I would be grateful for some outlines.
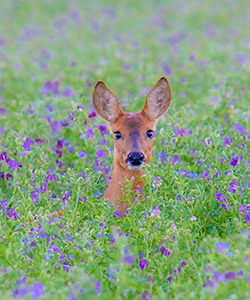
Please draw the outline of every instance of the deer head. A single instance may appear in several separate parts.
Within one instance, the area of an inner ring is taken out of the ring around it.
[[[117,97],[103,82],[99,81],[95,87],[93,97],[93,104],[98,114],[107,121],[110,129],[115,138],[114,153],[114,168],[112,177],[109,186],[104,195],[115,205],[120,206],[117,201],[122,195],[119,184],[119,182],[123,183],[124,178],[130,179],[133,175],[136,179],[135,185],[139,182],[139,178],[141,174],[141,169],[144,164],[148,164],[151,160],[154,134],[159,117],[167,110],[170,104],[171,96],[170,86],[166,78],[162,77],[150,90],[147,95],[144,107],[141,112],[133,113],[126,113],[121,110]]]

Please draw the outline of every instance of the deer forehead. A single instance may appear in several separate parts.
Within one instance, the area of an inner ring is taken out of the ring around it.
[[[117,130],[122,131],[128,132],[128,133],[135,130],[138,131],[148,126],[148,123],[146,119],[139,113],[123,113],[113,125],[112,127]]]

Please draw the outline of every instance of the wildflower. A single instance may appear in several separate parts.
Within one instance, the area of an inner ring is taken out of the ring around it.
[[[186,263],[188,262],[184,261],[182,262],[181,263],[181,267],[184,267],[188,264]]]
[[[225,136],[224,141],[223,147],[226,147],[227,145],[230,146],[232,144],[233,138],[229,138],[228,136]]]
[[[6,115],[7,114],[7,110],[4,108],[0,108],[0,115]]]
[[[178,155],[174,155],[172,159],[172,160],[171,164],[175,164],[176,162],[180,163],[181,162],[179,156]]]
[[[246,212],[250,212],[250,205],[248,206],[242,205],[244,206],[240,206],[238,212],[239,210],[239,214],[242,214]]]
[[[238,162],[239,158],[237,157],[233,157],[230,162],[230,164],[233,168],[234,167],[238,166]]]
[[[172,280],[172,276],[168,276],[170,277],[167,277],[167,279],[170,283]]]
[[[171,76],[172,72],[170,66],[169,67],[168,63],[164,62],[161,64],[162,69],[165,74],[169,76],[170,74]]]
[[[229,246],[229,244],[224,242],[216,242],[215,245],[217,249],[215,250],[219,253],[222,254],[228,254]]]
[[[94,280],[95,288],[98,294],[101,294],[101,284],[99,282],[95,281]]]
[[[156,177],[155,176],[154,181],[152,185],[154,187],[158,187],[162,185],[162,179],[159,175],[158,177]]]
[[[246,214],[244,217],[245,222],[246,220],[250,220],[250,214]]]
[[[233,194],[235,194],[236,190],[235,186],[236,187],[239,187],[238,183],[236,181],[232,180],[229,185],[228,191],[232,193]]]
[[[214,274],[214,276],[213,276],[216,281],[221,282],[225,282],[226,280],[225,276],[220,273],[221,272],[215,271]]]
[[[181,170],[176,173],[177,175],[184,174],[186,178],[190,178],[194,180],[196,176],[196,173],[188,172],[185,170]]]
[[[152,217],[156,216],[156,217],[160,218],[160,213],[161,213],[160,209],[154,208],[151,214]]]
[[[88,129],[86,133],[86,139],[89,140],[91,136],[92,140],[95,140],[93,133],[93,129]]]
[[[236,122],[234,128],[239,134],[247,135],[247,131],[246,130],[240,123]]]
[[[191,221],[196,221],[197,219],[193,214],[190,218]]]
[[[74,94],[74,90],[71,88],[67,87],[62,94],[64,97],[70,97]]]
[[[168,160],[167,152],[165,150],[163,153],[159,153],[159,159],[161,163],[166,163]]]
[[[145,270],[143,269],[148,267],[148,261],[146,259],[142,258],[139,260],[139,265],[141,270]]]
[[[79,158],[83,158],[87,157],[87,153],[83,151],[80,151],[79,154]]]
[[[59,198],[64,201],[68,201],[68,199],[72,196],[68,193],[65,193],[65,195],[63,195]]]
[[[100,125],[99,128],[101,135],[101,136],[105,137],[104,136],[108,134],[107,129],[108,128],[104,125]]]
[[[238,276],[241,277],[244,275],[244,272],[241,270],[235,274]]]
[[[101,158],[99,157],[105,158],[106,157],[106,153],[104,153],[103,149],[101,149],[96,152],[96,157],[98,157]]]
[[[152,298],[152,294],[150,292],[146,291],[145,292],[141,294],[143,300],[151,300]]]
[[[225,210],[228,209],[229,206],[229,202],[228,202],[226,197],[222,194],[220,193],[216,193],[216,198],[219,203],[221,202],[223,203],[219,205],[225,209]]]
[[[225,274],[225,278],[229,280],[235,280],[236,276],[234,272],[228,272]]]
[[[161,247],[160,251],[162,255],[168,256],[172,253],[165,248],[166,247]]]
[[[58,140],[57,144],[57,148],[62,149],[63,147],[63,141],[62,140]]]
[[[174,132],[174,135],[179,135],[181,137],[185,136],[184,135],[182,130],[178,128],[176,128]]]
[[[93,118],[97,116],[96,112],[95,111],[91,112],[88,116],[88,118]]]
[[[122,256],[121,261],[122,263],[128,265],[133,265],[135,259],[134,256],[128,255],[123,257]]]
[[[22,165],[20,165],[17,161],[13,160],[9,160],[8,165],[8,167],[12,169],[13,170],[17,171],[18,169],[22,167]]]

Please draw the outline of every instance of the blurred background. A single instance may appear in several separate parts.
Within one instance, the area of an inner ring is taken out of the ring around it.
[[[186,1],[110,1],[79,1],[73,0],[13,1],[1,1],[0,21],[0,102],[1,108],[20,113],[31,105],[33,110],[34,100],[38,101],[46,92],[45,81],[58,82],[51,90],[52,94],[69,97],[81,95],[90,99],[96,80],[102,80],[115,90],[125,104],[134,97],[146,93],[148,88],[163,75],[167,76],[171,84],[174,98],[189,96],[189,101],[194,101],[212,86],[221,84],[223,79],[234,76],[234,81],[247,67],[250,43],[249,36],[250,18],[248,1],[200,1],[196,0]],[[135,104],[131,101],[132,109]]]

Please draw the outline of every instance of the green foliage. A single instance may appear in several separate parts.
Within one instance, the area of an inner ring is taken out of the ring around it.
[[[249,155],[249,54],[249,5],[247,1],[111,1],[23,1],[1,1],[0,67],[0,300],[19,299],[176,299],[250,299],[249,190],[250,186]],[[111,172],[113,156],[113,139],[101,118],[93,114],[92,95],[94,86],[98,80],[103,80],[117,95],[125,111],[139,111],[143,106],[147,90],[162,76],[167,76],[171,86],[172,100],[168,113],[159,120],[154,144],[152,164],[144,168],[144,201],[139,201],[140,191],[131,192],[133,178],[124,185],[125,199],[131,202],[131,195],[135,198],[126,217],[122,218],[103,197]]]

